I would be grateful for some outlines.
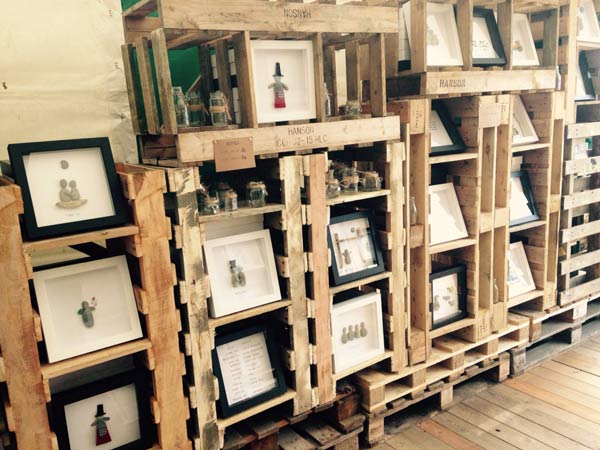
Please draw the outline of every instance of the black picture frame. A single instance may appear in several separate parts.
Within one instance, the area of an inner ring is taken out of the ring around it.
[[[212,351],[213,373],[217,377],[219,385],[219,398],[217,402],[217,411],[220,417],[226,418],[282,395],[287,391],[283,369],[279,354],[279,349],[272,332],[267,324],[262,324],[221,335],[217,334],[215,341],[215,346]],[[229,403],[224,383],[222,370],[218,356],[219,347],[225,344],[233,342],[258,333],[264,333],[267,350],[277,386],[268,391],[234,404]]]
[[[385,271],[385,267],[377,232],[375,226],[375,220],[371,211],[358,211],[351,213],[337,216],[330,218],[330,224],[327,229],[328,246],[332,256],[331,273],[332,282],[336,286],[381,273]],[[344,275],[340,275],[338,267],[336,255],[334,249],[334,242],[331,230],[331,225],[339,224],[345,222],[351,221],[357,219],[367,219],[369,224],[369,234],[373,248],[375,262],[373,266],[366,269],[361,270]]]
[[[24,227],[28,238],[33,240],[52,237],[80,232],[90,231],[102,228],[124,225],[128,220],[128,214],[127,203],[122,193],[111,150],[109,139],[105,137],[80,139],[9,144],[8,151],[13,172],[15,183],[20,186],[24,205]],[[108,186],[110,190],[112,202],[114,209],[114,215],[45,226],[38,226],[23,157],[32,153],[65,150],[88,149],[90,148],[99,148],[101,152]]]
[[[509,228],[515,226],[534,221],[539,220],[539,216],[535,205],[535,201],[528,174],[526,171],[517,171],[511,173],[511,178],[520,178],[524,193],[527,199],[531,215],[529,216],[511,220],[509,224]]]
[[[141,372],[134,370],[91,383],[63,392],[52,395],[52,401],[50,406],[53,428],[57,436],[60,450],[71,450],[71,443],[69,439],[65,411],[67,405],[133,384],[135,385],[138,414],[140,429],[140,439],[115,448],[115,450],[142,450],[152,447],[152,439],[155,434],[152,430],[152,423],[149,408],[149,396],[144,386],[144,380]],[[86,426],[91,426],[91,422],[87,423],[86,418]],[[93,411],[91,415],[93,421]]]
[[[579,68],[581,75],[583,84],[585,91],[585,96],[576,96],[574,101],[582,101],[595,100],[596,96],[588,65],[587,57],[584,51],[580,51],[578,61]]]
[[[433,100],[431,105],[432,111],[436,111],[446,131],[452,142],[452,144],[442,146],[430,147],[430,156],[439,156],[464,152],[468,148],[453,121],[443,101],[439,100]]]
[[[445,266],[440,264],[434,266],[429,276],[431,299],[429,306],[431,315],[431,329],[434,330],[445,326],[468,317],[467,304],[467,278],[466,274],[467,270],[465,264],[459,264],[451,266]],[[436,280],[457,274],[458,288],[458,307],[459,311],[455,314],[442,319],[436,320],[434,308],[433,287],[433,282]]]
[[[473,65],[482,67],[497,66],[503,66],[507,63],[504,49],[495,16],[493,10],[485,8],[479,8],[477,7],[473,9],[473,17],[484,17],[492,43],[492,45],[495,51],[499,56],[498,58],[473,58]]]

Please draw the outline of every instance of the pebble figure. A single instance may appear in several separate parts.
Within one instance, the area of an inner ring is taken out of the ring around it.
[[[347,329],[345,326],[342,331],[342,333],[341,340],[343,344],[347,343],[348,342],[348,338]]]
[[[82,308],[78,310],[78,314],[82,316],[82,320],[84,324],[87,328],[92,328],[94,325],[94,321],[93,312],[95,311],[95,307],[90,305],[86,300],[81,303]]]
[[[246,277],[241,266],[237,266],[235,260],[229,260],[229,268],[232,275],[232,283],[233,287],[242,287],[246,285]]]
[[[87,203],[87,199],[82,199],[75,180],[68,181],[65,179],[61,179],[59,182],[60,187],[59,196],[60,201],[56,203],[57,207],[65,209],[74,209],[79,207]]]
[[[347,264],[351,264],[352,260],[351,259],[351,252],[347,249],[345,249],[343,253],[344,263]]]
[[[92,427],[96,426],[96,447],[112,441],[106,422],[110,420],[110,417],[107,417],[105,412],[103,404],[97,405],[97,410],[94,421],[91,425]]]
[[[360,325],[360,336],[362,337],[366,337],[368,333],[364,322],[361,322]]]
[[[280,63],[276,62],[274,78],[274,82],[267,87],[274,90],[274,107],[279,109],[280,108],[286,108],[285,95],[285,91],[289,89],[286,84],[280,80],[284,77],[281,73]]]

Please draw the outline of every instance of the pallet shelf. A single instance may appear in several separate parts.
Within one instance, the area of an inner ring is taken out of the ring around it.
[[[404,357],[404,293],[406,278],[404,262],[403,241],[405,222],[402,206],[407,204],[405,184],[405,146],[400,140],[400,126],[394,140],[375,143],[373,147],[357,147],[349,146],[345,150],[304,156],[304,168],[306,195],[305,208],[311,212],[306,222],[306,247],[309,263],[308,281],[309,297],[314,305],[310,318],[312,342],[315,356],[315,367],[313,381],[319,404],[326,404],[334,398],[336,382],[364,368],[385,360],[390,370],[395,371],[406,364]],[[332,363],[331,308],[334,295],[356,288],[368,293],[375,289],[381,290],[384,321],[386,353],[338,373],[334,372]],[[329,285],[330,254],[326,240],[329,219],[335,211],[369,210],[374,213],[387,271],[337,286]],[[326,177],[331,160],[342,161],[378,171],[383,180],[384,189],[378,191],[344,195],[331,199],[326,198]],[[396,121],[400,124],[399,117],[393,117]]]
[[[23,213],[20,189],[5,179],[0,180],[0,220],[6,233],[0,247],[0,263],[5,288],[0,295],[0,301],[4,307],[6,322],[0,331],[0,342],[8,393],[6,407],[10,417],[9,428],[15,435],[19,448],[47,450],[59,448],[48,418],[47,403],[52,401],[50,379],[131,354],[145,355],[148,370],[152,375],[152,396],[147,408],[151,410],[158,433],[156,443],[160,448],[191,449],[185,424],[188,411],[183,392],[181,357],[177,341],[177,320],[172,291],[172,273],[168,255],[168,242],[170,235],[162,206],[164,180],[160,174],[146,171],[127,165],[118,165],[118,169],[125,196],[130,200],[134,225],[23,244],[18,216]],[[28,284],[33,274],[31,257],[36,251],[83,244],[105,239],[109,252],[125,250],[134,257],[139,268],[139,285],[134,288],[139,298],[138,306],[145,321],[148,338],[138,340],[53,364],[41,364],[38,352],[38,335],[41,328],[36,332],[33,318],[38,315],[33,308]]]
[[[265,180],[268,185],[270,204],[262,208],[251,208],[209,216],[200,215],[197,198],[203,168],[162,168],[168,181],[167,212],[174,223],[172,257],[177,268],[178,286],[176,290],[177,303],[183,318],[182,345],[186,355],[188,371],[185,389],[189,393],[191,410],[190,427],[195,448],[203,450],[225,448],[228,437],[236,435],[236,424],[285,403],[290,413],[297,416],[306,413],[314,406],[310,377],[307,316],[308,306],[304,282],[305,272],[305,260],[302,245],[302,222],[300,203],[302,160],[299,155],[277,159],[259,160],[252,174]],[[210,296],[210,288],[201,249],[208,238],[236,218],[239,223],[241,218],[251,219],[271,229],[277,259],[281,261],[278,268],[284,299],[218,318],[210,318],[207,301]],[[213,371],[210,349],[214,347],[214,337],[225,325],[266,318],[280,329],[282,351],[287,369],[288,391],[282,395],[228,418],[217,418],[216,404],[219,394]],[[249,176],[238,171],[231,177],[237,181]]]

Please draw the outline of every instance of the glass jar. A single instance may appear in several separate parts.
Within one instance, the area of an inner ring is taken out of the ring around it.
[[[333,177],[330,177],[326,182],[326,198],[330,199],[333,198],[339,197],[341,193],[341,189],[340,185],[339,180]]]
[[[355,167],[348,167],[342,170],[342,178],[340,183],[342,192],[344,194],[350,194],[358,192],[359,182],[359,176]]]
[[[218,182],[216,186],[216,191],[219,202],[220,207],[224,207],[225,198],[225,194],[229,191],[233,190],[232,189],[228,182],[225,182],[221,181],[223,182]]]
[[[188,105],[187,105],[183,91],[181,87],[177,86],[173,88],[174,103],[177,125],[179,127],[189,127],[190,125]]]
[[[212,197],[208,195],[201,195],[199,198],[199,209],[202,215],[217,215],[220,211],[219,200],[217,196]]]
[[[362,108],[360,102],[357,100],[349,100],[346,105],[345,108],[345,114],[349,116],[353,116],[360,115],[362,112]]]
[[[231,119],[230,114],[228,108],[227,99],[224,94],[220,91],[210,92],[210,103],[209,108],[211,119],[213,126],[227,126]]]
[[[382,189],[382,179],[376,171],[367,171],[362,173],[363,176],[360,183],[362,187],[361,191],[376,191]]]
[[[185,99],[188,106],[189,122],[190,126],[202,126],[207,124],[208,113],[203,103],[200,95],[195,90],[190,92],[186,93]]]
[[[260,181],[252,181],[247,184],[246,189],[246,197],[248,204],[248,206],[253,208],[262,207],[266,205],[267,190],[264,182]]]
[[[237,200],[238,196],[236,192],[232,189],[230,189],[223,194],[223,198],[224,200],[223,205],[224,211],[233,211],[238,209],[238,204]]]

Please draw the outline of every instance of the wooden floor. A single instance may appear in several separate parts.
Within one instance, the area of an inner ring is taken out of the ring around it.
[[[600,449],[600,337],[589,339],[566,353],[561,354],[515,378],[493,386],[395,436],[377,446],[375,450],[418,450],[430,449],[441,450],[484,450],[544,450],[548,449],[565,450]]]

